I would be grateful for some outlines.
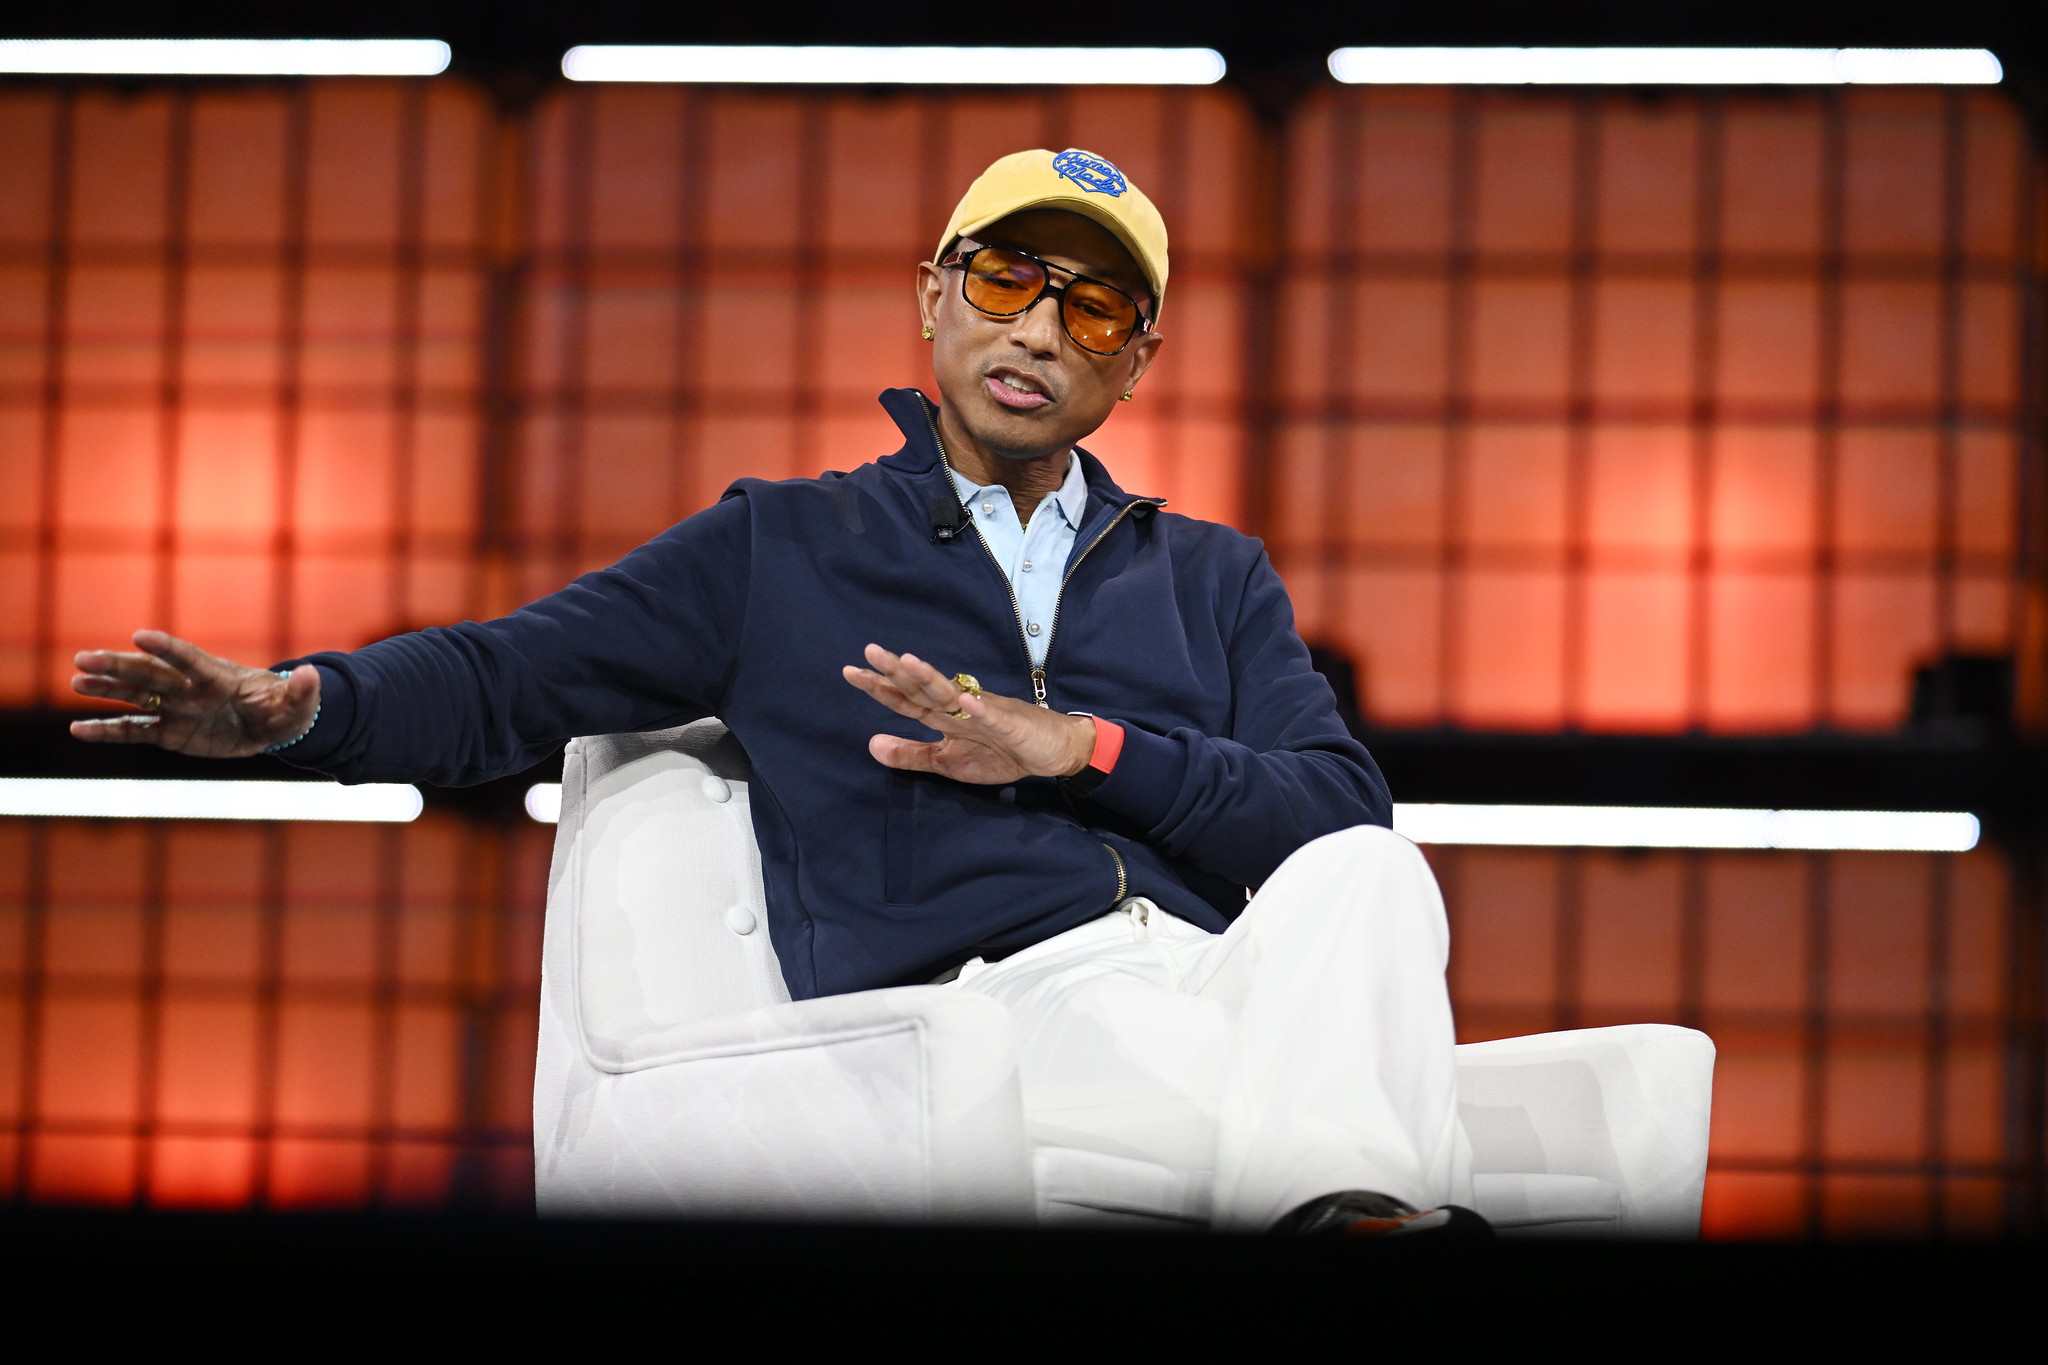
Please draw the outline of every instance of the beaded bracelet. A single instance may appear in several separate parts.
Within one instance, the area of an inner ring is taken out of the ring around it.
[[[269,754],[277,753],[298,743],[309,735],[317,725],[321,715],[321,704],[316,702],[316,710],[313,718],[305,730],[292,739],[266,747],[262,752]],[[291,675],[291,670],[274,670],[277,677],[288,679]]]

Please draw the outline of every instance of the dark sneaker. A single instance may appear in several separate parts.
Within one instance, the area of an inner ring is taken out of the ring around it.
[[[1372,1191],[1339,1191],[1307,1202],[1280,1218],[1269,1231],[1275,1235],[1364,1237],[1379,1238],[1425,1235],[1429,1241],[1493,1240],[1492,1228],[1476,1212],[1453,1204],[1421,1212],[1395,1198]]]

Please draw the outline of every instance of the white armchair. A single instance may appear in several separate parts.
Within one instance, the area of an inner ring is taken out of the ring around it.
[[[1127,1159],[1026,1144],[1007,1010],[991,999],[952,989],[917,985],[791,1003],[767,930],[745,752],[720,723],[708,720],[674,730],[573,740],[568,751],[548,898],[534,1111],[537,1202],[542,1213],[1167,1226],[1205,1220],[1209,1193],[1198,1177]],[[1691,1237],[1697,1230],[1705,1163],[1714,1046],[1702,1033],[1665,1025],[1634,1025],[1501,1040],[1458,1048],[1460,1106],[1475,1155],[1475,1205],[1503,1233]]]

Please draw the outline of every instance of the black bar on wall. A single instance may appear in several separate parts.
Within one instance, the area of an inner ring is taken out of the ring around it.
[[[1358,417],[1352,379],[1357,369],[1358,311],[1355,305],[1361,280],[1359,247],[1363,229],[1361,199],[1372,168],[1366,161],[1363,132],[1367,100],[1355,96],[1338,102],[1333,112],[1327,180],[1329,198],[1328,233],[1330,268],[1325,276],[1324,333],[1322,342],[1320,474],[1321,518],[1316,590],[1321,598],[1318,615],[1326,631],[1340,630],[1352,607],[1349,585],[1351,564],[1349,521],[1352,510],[1354,469],[1362,455]],[[1276,466],[1268,477],[1281,477]],[[1268,334],[1279,331],[1277,319]]]
[[[33,656],[36,696],[45,706],[53,701],[50,690],[56,672],[58,539],[60,506],[59,493],[65,422],[65,360],[68,336],[73,230],[72,213],[77,96],[68,85],[57,94],[54,104],[47,203],[48,236],[44,254],[43,328],[40,362],[40,468]]]
[[[1244,172],[1240,210],[1247,237],[1242,272],[1243,317],[1241,327],[1245,461],[1242,473],[1243,530],[1261,536],[1271,533],[1272,491],[1279,476],[1276,435],[1282,415],[1280,343],[1276,323],[1289,273],[1285,194],[1293,173],[1294,149],[1286,123],[1275,112],[1254,103],[1250,128],[1252,146]]]
[[[1687,418],[1691,509],[1687,551],[1686,714],[1688,728],[1698,733],[1706,728],[1711,662],[1710,586],[1715,566],[1712,517],[1716,480],[1723,234],[1723,181],[1725,166],[1724,100],[1711,93],[1698,102],[1695,150],[1695,182],[1690,390]]]
[[[475,398],[480,434],[476,542],[469,591],[473,616],[491,616],[514,605],[509,577],[527,549],[520,538],[520,498],[524,425],[528,414],[526,348],[533,283],[533,173],[537,150],[532,111],[495,110],[484,132],[487,162],[478,178],[476,265],[483,277],[483,320],[476,339],[478,384]]]
[[[705,196],[686,191],[678,195],[675,261],[675,349],[670,408],[672,461],[668,521],[679,521],[692,510],[696,491],[690,474],[703,447],[700,429],[702,375],[701,326],[706,268]],[[709,98],[703,90],[690,86],[681,91],[678,102],[679,139],[686,183],[709,159]],[[937,106],[926,104],[926,130],[933,122],[930,111]]]
[[[421,394],[420,375],[425,275],[425,212],[429,118],[429,86],[413,82],[402,88],[398,166],[399,215],[395,256],[395,341],[391,392],[393,440],[390,485],[389,573],[387,619],[395,625],[417,623],[412,590],[416,574],[415,499]]]
[[[289,655],[295,623],[295,607],[299,456],[303,437],[306,304],[310,215],[313,100],[311,88],[299,84],[288,95],[283,189],[279,377],[276,396],[277,428],[277,479],[272,546],[272,602],[270,642],[274,658]]]
[[[555,580],[566,580],[579,568],[584,466],[588,441],[590,308],[594,277],[595,186],[593,182],[597,147],[599,88],[587,86],[576,89],[566,100],[564,136],[568,144],[565,168],[562,250],[559,281],[549,280],[550,271],[539,276],[561,292],[557,374],[543,378],[545,408],[554,422],[555,478],[551,508],[526,509],[535,522],[545,515],[551,523],[547,549]]]
[[[1466,501],[1473,402],[1477,258],[1476,235],[1480,118],[1479,96],[1463,86],[1453,93],[1449,240],[1447,244],[1447,306],[1445,388],[1442,411],[1443,473],[1438,555],[1438,663],[1437,714],[1442,722],[1457,714],[1462,682],[1462,631],[1464,582],[1471,558],[1466,543],[1468,523]]]
[[[1847,120],[1839,95],[1830,91],[1822,96],[1823,118],[1821,217],[1817,334],[1817,370],[1815,390],[1816,465],[1813,575],[1812,676],[1814,711],[1819,728],[1832,728],[1836,714],[1835,634],[1837,573],[1836,520],[1842,416],[1842,336],[1845,252]]]
[[[1599,200],[1603,176],[1601,131],[1603,103],[1597,95],[1582,92],[1573,99],[1570,163],[1570,236],[1567,267],[1567,362],[1565,408],[1566,441],[1563,636],[1559,653],[1564,727],[1575,730],[1584,726],[1586,712],[1588,598],[1591,586],[1591,446],[1594,432],[1593,369],[1597,338],[1596,303],[1600,281]]]

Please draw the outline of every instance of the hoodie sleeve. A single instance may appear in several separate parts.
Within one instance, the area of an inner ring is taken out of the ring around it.
[[[616,562],[498,620],[434,628],[390,638],[349,653],[322,653],[281,666],[311,661],[322,674],[322,711],[313,731],[280,757],[349,782],[416,781],[459,787],[519,772],[573,736],[660,728],[717,713],[736,665],[751,569],[749,499],[739,495],[696,514]]]
[[[1291,602],[1267,555],[1261,550],[1240,597],[1229,650],[1234,693],[1232,734],[1216,738],[1188,728],[1159,733],[1113,716],[1127,733],[1114,769],[1089,798],[1146,829],[1146,837],[1176,858],[1247,887],[1256,888],[1294,851],[1317,837],[1358,824],[1391,825],[1391,800],[1384,778],[1368,751],[1347,731],[1326,678],[1312,668],[1306,646],[1295,631]]]

